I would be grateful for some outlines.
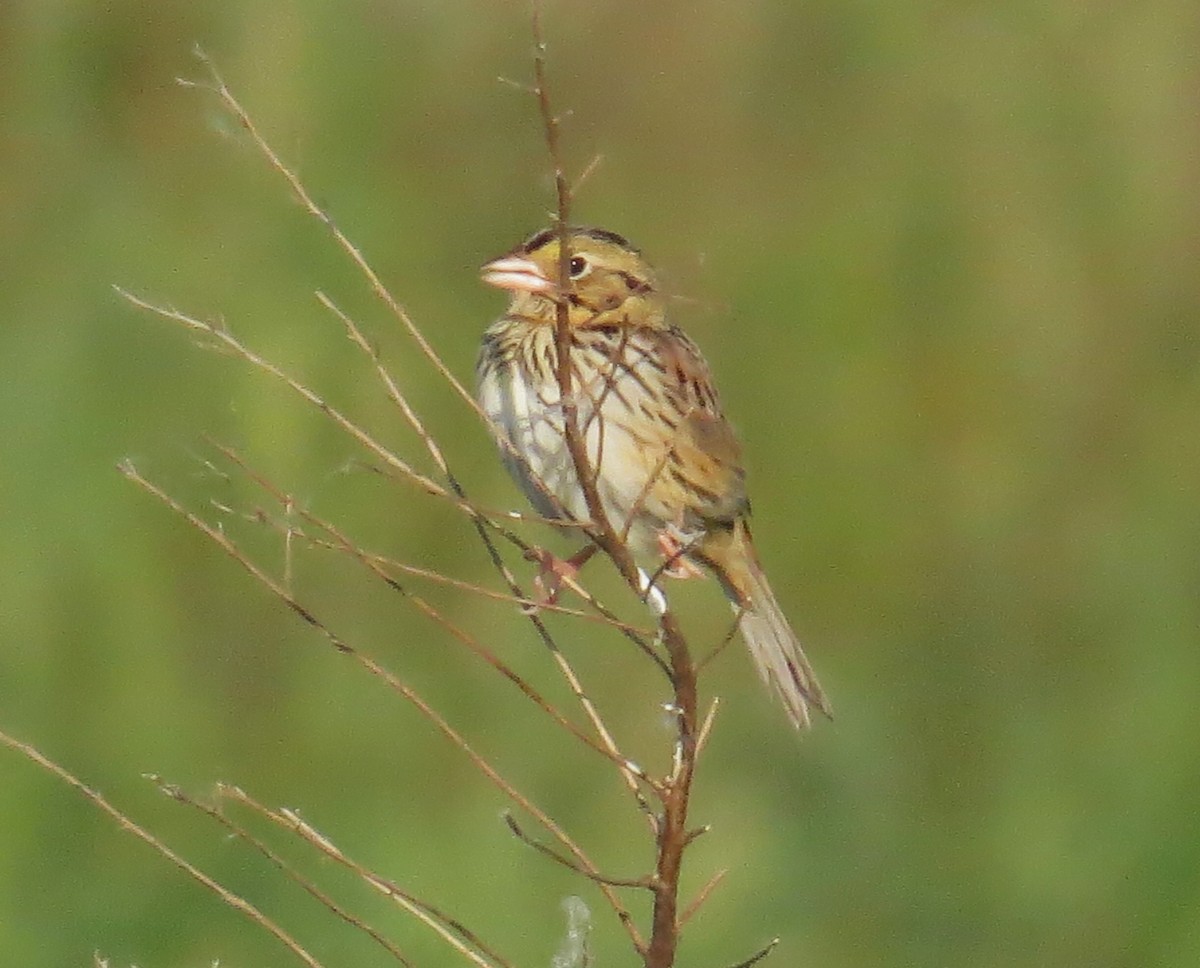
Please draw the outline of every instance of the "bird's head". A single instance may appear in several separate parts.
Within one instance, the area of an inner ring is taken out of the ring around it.
[[[663,299],[658,291],[654,272],[639,251],[619,234],[598,228],[571,228],[567,235],[568,277],[566,290],[559,294],[560,240],[556,229],[545,229],[532,236],[514,250],[485,264],[480,270],[484,282],[514,293],[509,313],[554,325],[558,301],[566,302],[571,327],[626,325],[655,327],[663,325]]]

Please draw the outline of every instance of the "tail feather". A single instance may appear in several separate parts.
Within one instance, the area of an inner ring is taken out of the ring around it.
[[[809,708],[813,707],[832,719],[831,707],[801,646],[775,599],[765,576],[756,563],[748,570],[749,602],[745,605],[734,601],[734,610],[741,613],[740,630],[760,676],[782,703],[793,725],[799,730],[810,724]]]
[[[810,724],[810,707],[832,719],[832,710],[800,643],[779,606],[754,551],[748,527],[744,521],[736,521],[731,530],[709,533],[696,556],[711,568],[720,581],[735,612],[740,615],[740,629],[760,677],[779,699],[795,728],[802,729]]]

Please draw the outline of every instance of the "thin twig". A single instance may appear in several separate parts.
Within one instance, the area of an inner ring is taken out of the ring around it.
[[[713,697],[705,718],[700,728],[699,734],[696,743],[696,757],[698,758],[703,751],[711,732],[714,721],[720,705],[720,697]]]
[[[289,864],[266,844],[227,817],[217,808],[194,798],[177,785],[167,782],[157,775],[147,773],[146,778],[155,784],[162,793],[177,802],[201,812],[221,826],[232,835],[252,847],[272,865],[341,920],[366,934],[387,951],[406,968],[414,968],[411,960],[383,934],[343,908],[331,897]]]
[[[344,853],[327,837],[301,818],[297,812],[285,809],[277,811],[264,806],[239,787],[221,784],[218,789],[221,795],[232,799],[299,837],[321,853],[350,870],[371,887],[386,896],[408,913],[429,927],[456,950],[481,968],[513,968],[512,964],[494,951],[460,921],[370,870]]]
[[[419,472],[407,462],[377,442],[372,436],[310,388],[246,345],[224,327],[189,315],[178,310],[153,303],[118,286],[113,286],[115,291],[134,306],[184,326],[209,337],[218,345],[280,381],[329,418],[343,431],[367,450],[430,495],[447,499],[469,513],[479,513],[471,506],[462,507],[464,502],[428,476]]]
[[[328,228],[338,245],[363,275],[374,293],[401,323],[430,363],[471,409],[482,416],[482,411],[472,396],[455,377],[396,298],[386,287],[358,248],[337,226],[327,212],[317,205],[293,170],[286,165],[258,130],[252,119],[228,87],[208,55],[198,45],[194,51],[196,57],[204,64],[211,78],[211,84],[199,84],[193,81],[179,80],[182,85],[192,87],[205,87],[214,93],[226,108],[246,131],[271,168],[284,178],[296,199],[307,212]]]
[[[720,869],[702,887],[693,900],[684,910],[679,918],[680,928],[684,927],[693,917],[707,900],[715,889],[724,879],[728,873],[728,869]]]
[[[727,648],[736,636],[741,624],[741,614],[739,613],[734,619],[720,641],[706,654],[696,664],[697,673],[703,670]]]
[[[453,578],[436,571],[407,564],[386,556],[366,551],[351,541],[333,525],[304,508],[296,506],[294,497],[281,490],[264,475],[254,469],[238,451],[206,435],[205,441],[217,450],[280,505],[285,514],[286,525],[267,520],[287,541],[300,537],[312,545],[334,549],[348,554],[363,563],[370,563],[381,568],[391,568],[407,574],[471,592],[480,596],[525,607],[535,603],[529,598],[502,594],[473,583]],[[595,614],[552,604],[540,605],[545,610],[603,624],[640,637],[647,635],[645,631],[622,621],[614,615],[601,612]],[[295,527],[288,519],[297,516],[337,539],[336,544],[324,541]],[[417,601],[422,611],[433,607],[399,587],[397,589]],[[260,523],[265,523],[260,512],[242,516]],[[231,514],[232,509],[222,508]]]
[[[305,519],[326,531],[335,541],[340,551],[355,558],[391,588],[412,602],[420,611],[439,623],[455,638],[517,688],[536,706],[552,718],[554,722],[588,747],[613,761],[620,769],[630,769],[630,762],[616,750],[599,743],[570,722],[556,707],[535,690],[530,684],[477,639],[447,620],[424,599],[410,592],[381,566],[377,558],[364,552],[331,524],[324,522],[307,512],[303,512]]]
[[[285,930],[250,902],[231,891],[193,865],[110,803],[104,796],[34,747],[0,731],[0,743],[21,754],[44,770],[67,784],[115,821],[121,829],[143,841],[160,855],[219,898],[223,903],[246,916],[250,920],[273,936],[300,961],[311,968],[322,968],[321,964]]]
[[[595,484],[595,476],[578,423],[578,404],[573,389],[572,339],[567,298],[569,282],[570,191],[561,157],[559,120],[552,107],[548,89],[541,0],[532,0],[533,65],[536,97],[542,121],[544,138],[554,177],[557,204],[556,231],[559,242],[555,328],[556,371],[565,440],[592,523],[586,532],[613,562],[620,574],[635,592],[641,592],[640,577],[628,545],[613,530]],[[646,950],[638,949],[647,968],[669,968],[674,964],[678,940],[678,890],[683,858],[688,842],[687,819],[696,752],[697,720],[696,669],[680,627],[670,610],[664,607],[659,619],[662,640],[669,657],[678,729],[673,771],[662,789],[662,815],[658,824],[651,936]]]
[[[570,195],[572,198],[578,195],[580,189],[589,179],[599,167],[603,160],[603,154],[596,153],[578,176],[570,187]]]
[[[412,593],[393,576],[388,573],[381,557],[367,553],[334,526],[303,508],[297,512],[306,521],[318,528],[333,539],[333,547],[356,560],[410,602],[423,614],[434,621],[516,687],[540,709],[549,715],[555,723],[594,751],[610,759],[627,778],[637,797],[641,795],[637,785],[638,779],[650,782],[648,777],[617,749],[610,736],[607,742],[598,743],[568,720],[557,708],[542,696],[523,678],[474,637],[447,619],[425,599]],[[287,509],[295,507],[292,498],[255,470],[234,450],[214,441],[209,442],[276,501]],[[587,708],[594,709],[568,663],[563,669],[563,674],[576,690]],[[561,653],[554,651],[555,658],[566,662]],[[421,574],[432,574],[421,568]]]
[[[649,889],[653,886],[647,878],[622,879],[605,876],[585,870],[569,858],[556,851],[546,844],[528,835],[510,813],[505,811],[502,817],[512,833],[526,845],[557,863],[597,883],[613,887]]]
[[[749,958],[735,965],[730,968],[752,968],[766,957],[778,946],[780,939],[776,937],[764,947]]]
[[[339,308],[326,294],[318,290],[315,295],[319,302],[340,320],[351,339],[370,360],[389,397],[401,412],[405,419],[417,434],[441,472],[447,477],[452,476],[443,452],[379,357],[377,350],[369,342],[353,319]]]
[[[596,871],[595,865],[583,850],[556,821],[519,791],[415,690],[372,658],[359,651],[339,636],[279,583],[248,558],[229,537],[186,509],[167,493],[140,474],[131,462],[125,461],[118,467],[124,475],[159,500],[216,544],[274,595],[322,635],[334,649],[349,656],[411,704],[496,787],[516,805],[529,814],[586,869]],[[637,950],[643,951],[642,938],[631,916],[613,889],[601,885],[601,889]]]

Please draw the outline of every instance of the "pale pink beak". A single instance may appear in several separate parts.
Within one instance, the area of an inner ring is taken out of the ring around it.
[[[481,269],[482,279],[485,283],[506,290],[534,293],[549,293],[555,289],[555,284],[545,276],[536,263],[526,258],[510,255],[501,257],[485,264]]]

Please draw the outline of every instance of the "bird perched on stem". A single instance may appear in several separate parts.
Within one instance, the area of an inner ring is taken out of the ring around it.
[[[667,318],[665,299],[644,256],[619,234],[596,228],[571,228],[567,236],[569,285],[559,292],[560,239],[556,230],[546,229],[481,268],[483,281],[513,293],[508,310],[485,331],[477,367],[479,402],[490,420],[506,465],[539,513],[548,517],[585,522],[591,520],[585,493],[567,445],[557,363],[556,332],[559,303],[565,304],[570,338],[571,390],[579,436],[584,441],[591,478],[612,532],[624,540],[637,562],[680,578],[707,569],[717,578],[740,620],[740,629],[761,677],[780,699],[794,727],[807,726],[811,706],[828,715],[831,709],[796,637],[774,597],[753,546],[739,440],[723,414],[708,366],[695,344]]]

